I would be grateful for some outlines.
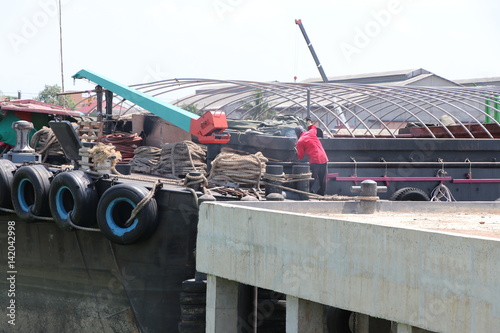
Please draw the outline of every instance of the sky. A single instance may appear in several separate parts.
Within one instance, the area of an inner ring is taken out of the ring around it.
[[[496,0],[255,0],[85,0],[62,0],[63,79],[61,69],[58,0],[35,0],[13,1],[1,0],[0,7],[2,18],[0,22],[0,90],[6,95],[16,95],[20,90],[23,98],[33,98],[48,84],[64,84],[65,90],[91,90],[95,85],[83,80],[74,80],[70,77],[81,69],[88,69],[127,85],[176,78],[201,78],[291,82],[321,77],[295,19],[301,19],[325,72],[329,77],[398,70],[422,68],[449,79],[500,77],[498,34],[500,30],[500,2]]]

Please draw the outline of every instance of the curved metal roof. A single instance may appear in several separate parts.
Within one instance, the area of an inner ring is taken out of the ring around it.
[[[165,100],[182,108],[190,106],[200,113],[211,110],[224,110],[229,119],[242,119],[263,120],[274,115],[295,115],[303,118],[307,115],[308,93],[310,94],[310,114],[330,136],[363,137],[410,137],[489,138],[500,137],[500,87],[424,87],[365,85],[359,84],[259,82],[252,81],[203,79],[186,78],[164,80],[155,82],[133,85],[135,89]],[[117,97],[117,104],[126,102]],[[131,110],[135,105],[130,105],[126,110]]]

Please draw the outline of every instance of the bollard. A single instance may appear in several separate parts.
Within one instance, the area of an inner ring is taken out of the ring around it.
[[[16,146],[11,149],[10,151],[3,155],[3,158],[7,159],[15,163],[33,162],[37,163],[41,163],[41,155],[35,152],[35,151],[29,144],[29,133],[33,128],[33,124],[30,122],[20,120],[12,123],[12,127],[16,133]]]
[[[18,153],[33,153],[36,151],[30,147],[29,142],[29,135],[30,131],[34,128],[31,122],[20,120],[22,121],[17,121],[12,123],[12,127],[16,132],[16,146],[12,150],[13,152]]]
[[[282,190],[283,189],[273,186],[272,185],[272,184],[281,185],[282,183],[276,180],[273,180],[265,179],[266,183],[267,183],[265,187],[265,194],[266,196],[272,193],[277,193],[281,194]],[[267,165],[266,168],[266,174],[273,175],[277,177],[282,175],[283,173],[283,166],[281,165]]]
[[[307,179],[295,182],[293,187],[298,190],[309,193],[310,191],[310,180],[308,179]],[[305,174],[309,173],[310,171],[309,165],[297,164],[292,166],[292,174],[296,175]],[[305,193],[300,193],[299,196],[299,200],[307,200],[309,199],[309,195]]]
[[[196,191],[200,191],[201,186],[201,182],[197,181],[200,179],[201,179],[202,173],[198,172],[189,172],[186,176],[186,181],[188,182],[186,186],[191,188],[195,190]]]
[[[361,186],[351,186],[351,192],[355,192],[360,193],[360,197],[376,197],[378,192],[387,192],[387,186],[377,186],[376,182],[372,180],[365,180],[361,182]],[[375,212],[376,204],[376,200],[361,200],[359,204],[359,208],[358,213],[363,214],[372,214]]]

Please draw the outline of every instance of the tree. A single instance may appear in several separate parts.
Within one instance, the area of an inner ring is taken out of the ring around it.
[[[201,116],[203,113],[203,111],[200,111],[196,105],[192,104],[184,104],[179,107],[182,109],[190,112]]]
[[[249,115],[248,119],[255,120],[261,120],[273,118],[276,114],[276,110],[272,109],[271,105],[267,102],[267,98],[266,98],[261,90],[257,90],[253,96],[253,100],[243,106],[243,109],[246,110]]]
[[[58,95],[61,91],[60,85],[54,84],[56,85],[45,85],[44,90],[40,91],[38,95],[35,99],[43,102],[61,106],[74,110],[75,104],[68,95]]]

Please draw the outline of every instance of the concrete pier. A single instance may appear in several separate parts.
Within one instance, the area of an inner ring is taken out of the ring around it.
[[[391,322],[392,332],[496,332],[500,326],[500,245],[500,224],[496,217],[500,210],[500,204],[496,202],[443,203],[439,202],[399,202],[379,201],[374,214],[354,214],[358,202],[272,202],[208,203],[201,205],[197,246],[197,270],[208,274],[207,319],[207,332],[236,332],[237,319],[234,290],[239,283],[277,291],[287,295],[286,332],[326,332],[324,313],[325,306],[357,312],[356,332],[368,332],[368,318],[381,318]]]

